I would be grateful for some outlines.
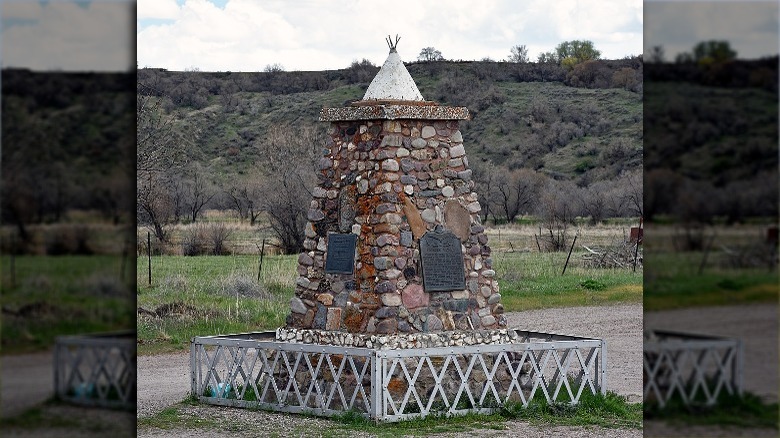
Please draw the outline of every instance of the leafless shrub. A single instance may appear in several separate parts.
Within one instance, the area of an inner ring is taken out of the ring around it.
[[[211,245],[211,253],[214,255],[224,255],[230,252],[226,244],[234,230],[223,223],[216,223],[214,224],[210,224],[208,228],[208,235]]]
[[[228,296],[260,298],[265,299],[269,299],[271,295],[262,284],[259,283],[249,276],[241,274],[235,274],[228,277],[223,281],[222,288],[222,292]]]
[[[196,256],[208,254],[207,239],[207,227],[202,224],[196,224],[186,230],[183,234],[181,245],[182,249],[182,254],[185,256]]]
[[[119,278],[103,274],[94,274],[85,280],[84,285],[87,292],[93,295],[100,296],[122,296],[127,295],[129,291],[126,285],[122,283]]]
[[[89,255],[95,253],[90,243],[90,231],[87,226],[81,225],[60,225],[54,227],[45,234],[45,246],[47,255]]]

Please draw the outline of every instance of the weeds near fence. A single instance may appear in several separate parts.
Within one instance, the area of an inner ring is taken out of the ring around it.
[[[661,420],[690,425],[696,424],[703,425],[728,425],[740,427],[757,427],[778,429],[779,425],[778,410],[778,403],[766,403],[757,396],[749,393],[741,395],[735,395],[722,392],[719,396],[716,404],[712,406],[694,405],[682,401],[679,395],[675,395],[663,409],[656,404],[645,405],[645,415],[648,420]]]
[[[32,351],[49,348],[57,335],[79,334],[130,329],[135,326],[134,315],[135,301],[130,278],[120,279],[120,273],[124,262],[121,256],[96,255],[88,256],[75,256],[69,255],[53,257],[24,255],[15,257],[13,265],[14,275],[8,275],[10,256],[3,256],[0,264],[3,268],[2,283],[3,292],[0,296],[2,307],[2,347],[5,352]]]
[[[187,350],[191,337],[273,329],[282,325],[289,311],[289,301],[294,291],[297,258],[293,256],[266,256],[259,283],[257,277],[257,256],[223,256],[219,257],[203,256],[190,257],[178,256],[154,256],[152,260],[152,287],[148,286],[146,276],[148,262],[145,257],[139,258],[137,267],[138,285],[137,304],[139,308],[138,321],[139,353],[146,354],[158,352]],[[178,305],[174,312],[159,312],[174,304]]]

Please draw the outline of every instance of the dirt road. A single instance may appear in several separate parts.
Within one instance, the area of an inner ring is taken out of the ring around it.
[[[744,351],[744,389],[771,402],[778,402],[778,306],[774,304],[754,304],[750,305],[694,308],[671,310],[659,312],[649,312],[644,315],[645,326],[649,329],[662,329],[742,339]]]
[[[37,405],[52,397],[54,392],[53,375],[53,355],[51,351],[41,353],[14,355],[5,355],[0,358],[0,365],[1,369],[0,394],[2,405],[1,413],[3,418],[13,417],[32,407]]]

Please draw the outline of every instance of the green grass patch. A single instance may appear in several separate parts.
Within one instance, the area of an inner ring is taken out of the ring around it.
[[[260,282],[257,281],[257,256],[153,256],[152,261],[152,285],[148,285],[148,260],[139,256],[137,266],[138,306],[157,315],[138,315],[139,355],[186,350],[193,336],[212,335],[274,329],[282,325],[289,311],[289,300],[294,294],[297,260],[295,256],[265,256]],[[560,275],[566,257],[565,253],[503,253],[494,255],[494,264],[501,289],[503,305],[508,312],[541,308],[640,302],[642,295],[642,270],[586,269],[580,266],[577,253],[573,254],[565,276]]]
[[[3,429],[10,428],[28,429],[49,428],[77,428],[81,426],[80,420],[72,417],[59,415],[50,415],[46,413],[45,406],[53,405],[54,401],[47,401],[44,405],[31,408],[19,415],[8,418],[4,418],[0,419],[0,425]]]
[[[132,270],[129,266],[125,268],[125,279],[121,279],[123,257],[107,255],[75,256],[26,256],[15,256],[13,263],[10,256],[2,256],[2,293],[0,300],[2,307],[2,347],[4,353],[19,353],[47,349],[52,345],[56,336],[132,329],[135,325],[134,316],[135,300],[131,286]]]
[[[0,418],[0,430],[7,432],[9,436],[15,436],[14,431],[25,431],[24,436],[31,436],[32,431],[40,431],[41,435],[52,436],[52,429],[58,430],[59,434],[70,435],[76,435],[86,431],[99,433],[103,436],[127,436],[129,431],[132,426],[135,414],[118,409],[87,407],[76,406],[59,400],[53,397],[39,405],[28,409],[20,414],[15,416]],[[96,411],[85,415],[84,413],[92,410]]]
[[[677,396],[673,397],[665,407],[661,408],[656,404],[649,404],[645,406],[645,417],[649,420],[663,420],[678,424],[693,425],[708,425],[735,426],[743,428],[769,428],[778,429],[778,403],[765,403],[758,397],[749,393],[741,395],[733,395],[722,392],[714,406],[692,405],[687,405]]]
[[[744,268],[736,269],[713,267],[713,263],[705,263],[705,268],[699,271],[704,256],[702,252],[654,252],[645,256],[644,310],[658,310],[698,306],[730,305],[769,302],[776,302],[779,296],[778,270],[770,271],[766,268]]]
[[[561,275],[568,253],[517,252],[494,254],[493,259],[502,297],[502,303],[507,311],[517,311],[546,308],[612,304],[631,302],[641,302],[643,278],[641,268],[635,272],[630,269],[606,269],[584,268],[579,261],[580,253],[573,253],[565,274]]]
[[[507,430],[506,422],[515,420],[526,421],[537,426],[552,425],[575,426],[597,426],[609,428],[640,429],[642,425],[642,404],[629,404],[625,398],[610,392],[605,395],[583,393],[577,406],[564,403],[548,404],[541,393],[537,393],[535,397],[525,409],[520,403],[512,403],[500,408],[494,414],[481,414],[473,413],[448,417],[443,414],[431,414],[424,418],[418,418],[390,423],[377,423],[355,411],[348,411],[331,418],[319,432],[326,437],[350,436],[358,431],[379,437],[412,436],[429,436],[434,434],[464,432],[479,430]],[[186,414],[183,410],[184,405],[198,405],[197,401],[190,396],[178,404],[169,407],[153,415],[139,418],[138,423],[139,428],[157,428],[166,430],[185,429],[207,429],[220,430],[225,429],[227,425],[201,416]],[[229,425],[230,430],[236,431],[246,430],[254,425],[238,423]],[[275,433],[270,429],[268,433]]]
[[[177,405],[173,405],[165,408],[154,415],[141,417],[137,421],[137,425],[139,429],[143,427],[150,428],[156,428],[165,430],[178,429],[225,429],[226,424],[221,424],[214,420],[206,417],[186,415],[182,412],[181,407]]]
[[[460,416],[430,415],[426,417],[392,423],[377,424],[355,412],[347,412],[333,418],[344,430],[361,430],[377,436],[397,436],[401,435],[424,436],[440,433],[461,432],[482,429],[505,430],[505,421],[514,420],[527,421],[534,425],[597,426],[612,428],[627,428],[638,429],[642,427],[642,404],[629,404],[625,398],[610,392],[605,395],[583,393],[578,404],[558,403],[550,404],[538,393],[526,408],[519,403],[511,403],[502,407],[495,414],[468,414]]]
[[[257,279],[258,258],[254,256],[203,256],[195,257],[173,256],[154,256],[152,260],[152,285],[148,284],[148,259],[140,257],[137,264],[138,306],[157,315],[138,315],[139,354],[187,350],[192,337],[274,329],[282,325],[289,311],[289,300],[294,294],[297,260],[295,256],[265,256],[259,283]]]

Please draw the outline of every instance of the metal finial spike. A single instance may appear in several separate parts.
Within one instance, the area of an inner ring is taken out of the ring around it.
[[[397,44],[400,39],[400,38],[397,34],[396,37],[395,42],[394,44],[390,34],[386,39],[387,42],[391,53],[396,51]]]

